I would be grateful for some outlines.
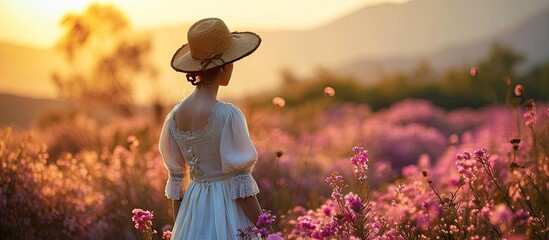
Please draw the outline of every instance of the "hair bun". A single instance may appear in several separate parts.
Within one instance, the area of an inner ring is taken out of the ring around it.
[[[189,73],[186,74],[187,81],[191,83],[194,87],[195,86],[198,84],[197,78],[197,74]]]

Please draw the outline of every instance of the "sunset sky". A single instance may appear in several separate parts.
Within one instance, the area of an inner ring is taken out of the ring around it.
[[[258,28],[266,30],[306,28],[315,26],[331,20],[343,14],[350,12],[359,7],[384,3],[402,3],[410,0],[252,0],[202,0],[198,1],[178,0],[39,0],[0,0],[0,41],[40,47],[51,47],[61,34],[59,22],[63,15],[70,11],[81,11],[92,2],[112,3],[126,13],[134,28],[144,28],[193,22],[201,18],[215,16],[224,19],[228,25]]]

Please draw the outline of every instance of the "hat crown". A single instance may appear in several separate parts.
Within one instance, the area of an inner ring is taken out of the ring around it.
[[[189,30],[187,35],[190,51],[193,58],[198,59],[207,59],[222,53],[232,45],[232,36],[227,26],[221,19],[215,18],[208,18],[199,21],[192,25]]]

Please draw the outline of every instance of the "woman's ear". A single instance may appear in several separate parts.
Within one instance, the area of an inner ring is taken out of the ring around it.
[[[228,85],[231,78],[232,72],[232,66],[225,65],[220,68],[220,73],[222,76],[220,83],[221,86],[226,86]]]

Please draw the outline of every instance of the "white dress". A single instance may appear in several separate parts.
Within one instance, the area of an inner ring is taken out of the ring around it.
[[[195,132],[183,131],[177,128],[173,116],[174,109],[167,115],[159,140],[159,149],[169,173],[169,177],[165,189],[166,196],[171,199],[183,199],[172,232],[172,239],[237,239],[238,229],[253,225],[235,199],[253,196],[259,192],[258,185],[250,174],[257,159],[257,153],[250,139],[245,119],[241,111],[235,105],[219,102],[214,105],[205,128]],[[191,181],[186,190],[180,186],[188,176]],[[185,164],[189,166],[189,173],[185,172]]]

